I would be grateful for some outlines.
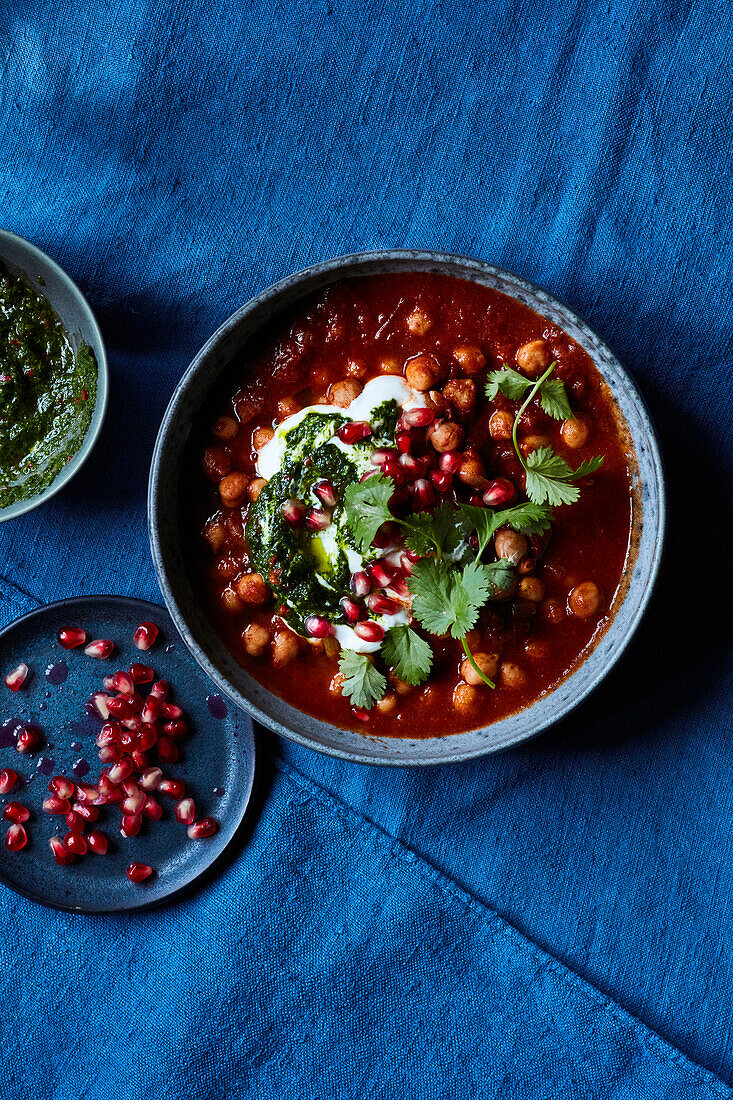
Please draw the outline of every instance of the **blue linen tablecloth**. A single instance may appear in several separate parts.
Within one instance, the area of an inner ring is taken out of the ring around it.
[[[381,246],[433,247],[478,255],[518,271],[570,302],[613,344],[640,382],[659,428],[670,477],[671,533],[658,591],[639,635],[601,689],[555,731],[501,758],[412,773],[360,768],[268,740],[279,759],[248,846],[216,883],[169,910],[130,918],[85,919],[43,911],[5,891],[0,896],[0,1097],[271,1097],[712,1097],[733,1095],[733,873],[729,613],[731,422],[731,132],[733,27],[731,4],[622,2],[360,4],[102,0],[7,0],[0,16],[1,223],[47,249],[85,289],[103,325],[113,374],[110,412],[94,459],[54,502],[0,529],[0,615],[3,621],[64,594],[109,591],[159,598],[145,534],[145,479],[159,418],[190,356],[222,319],[254,292],[293,269],[334,254]]]

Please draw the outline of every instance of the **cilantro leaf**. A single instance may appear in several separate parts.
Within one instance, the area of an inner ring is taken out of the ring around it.
[[[493,587],[491,594],[491,598],[495,598],[496,594],[500,592],[504,592],[511,587],[514,576],[514,567],[508,559],[499,559],[496,561],[483,566],[488,581]]]
[[[342,694],[348,697],[354,706],[368,710],[385,694],[387,683],[385,676],[374,666],[366,654],[359,654],[352,650],[342,649],[339,664],[340,671],[345,677],[342,689]]]
[[[475,625],[480,609],[488,599],[492,582],[484,567],[479,562],[472,562],[461,571],[446,561],[431,559],[425,559],[415,565],[408,585],[413,596],[412,611],[417,620],[430,632],[441,636],[449,633],[456,638],[461,638]]]
[[[503,526],[510,526],[519,533],[528,534],[540,534],[550,527],[551,510],[545,505],[529,502],[495,512],[489,508],[461,504],[460,510],[470,527],[476,530],[479,541],[479,546],[476,557],[480,558],[496,532]]]
[[[557,420],[573,419],[573,415],[563,383],[559,380],[547,378],[541,385],[539,391],[540,404],[544,412],[549,416]]]
[[[505,364],[503,370],[497,370],[489,373],[486,384],[486,396],[491,401],[500,393],[512,400],[518,400],[522,398],[528,387],[534,385],[534,381],[521,374]]]
[[[603,463],[603,456],[595,456],[590,459],[585,459],[574,473],[574,479],[579,479],[599,469]]]
[[[394,668],[398,677],[413,686],[422,682],[429,676],[433,659],[433,655],[430,645],[413,630],[408,625],[393,626],[387,633],[382,648],[383,656],[388,666]]]
[[[349,485],[346,489],[344,498],[347,520],[358,548],[364,553],[369,549],[378,530],[381,525],[394,519],[388,507],[388,503],[395,490],[392,480],[380,474],[375,474],[364,481]]]
[[[419,513],[406,520],[396,520],[406,530],[406,543],[409,549],[424,557],[433,550],[437,550],[439,555],[452,553],[466,535],[465,522],[458,509],[444,501],[433,513]]]
[[[528,454],[525,462],[527,494],[533,502],[541,504],[546,501],[552,506],[574,503],[579,497],[579,487],[567,483],[598,469],[604,459],[600,456],[583,462],[575,472],[566,461],[549,447],[542,447]]]
[[[460,510],[471,529],[475,530],[479,541],[479,546],[476,557],[480,558],[494,534],[501,524],[496,522],[496,515],[492,509],[478,506],[464,504],[460,506]]]

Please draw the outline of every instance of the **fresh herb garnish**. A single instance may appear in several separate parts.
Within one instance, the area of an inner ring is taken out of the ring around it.
[[[358,653],[352,650],[342,649],[339,661],[339,668],[344,677],[343,694],[349,697],[354,706],[368,710],[385,695],[387,679],[374,665],[367,655]]]
[[[422,682],[429,676],[432,665],[433,655],[429,644],[407,625],[393,626],[387,633],[381,650],[388,666],[394,669],[398,678],[413,686]]]

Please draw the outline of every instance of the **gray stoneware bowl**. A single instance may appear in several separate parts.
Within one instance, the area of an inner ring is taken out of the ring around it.
[[[565,716],[595,688],[619,657],[637,627],[649,599],[660,562],[664,528],[665,496],[662,464],[655,432],[639,391],[609,348],[575,313],[542,290],[515,275],[487,263],[441,253],[391,250],[337,258],[308,268],[268,288],[232,315],[197,354],[173,395],[159,431],[150,476],[148,505],[151,546],[160,586],[178,630],[198,662],[223,693],[276,733],[319,751],[357,762],[390,765],[424,765],[460,761],[509,748],[538,734]],[[266,690],[238,664],[209,622],[190,581],[181,504],[186,495],[189,437],[205,402],[232,359],[259,328],[286,307],[333,282],[344,278],[401,271],[437,272],[485,284],[515,298],[562,328],[589,353],[614,395],[629,444],[630,459],[635,461],[633,547],[623,592],[617,597],[613,622],[587,658],[555,690],[526,709],[485,728],[428,739],[377,738],[338,728],[305,714]]]
[[[18,517],[50,499],[72,479],[92,450],[101,429],[107,405],[108,385],[108,371],[105,350],[100,330],[90,307],[80,290],[67,274],[47,255],[28,241],[8,231],[0,230],[0,260],[10,269],[11,273],[23,277],[28,284],[47,298],[66,329],[73,347],[77,349],[81,343],[86,343],[94,353],[98,365],[96,403],[91,422],[81,446],[44,492],[25,500],[16,502],[0,510],[0,522]]]

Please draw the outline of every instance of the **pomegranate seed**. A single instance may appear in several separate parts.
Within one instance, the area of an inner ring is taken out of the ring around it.
[[[351,707],[354,717],[363,722],[367,722],[369,719],[369,712],[361,708],[355,707]]]
[[[394,615],[399,609],[399,605],[393,600],[380,593],[375,592],[366,597],[366,602],[367,606],[372,613],[376,615]]]
[[[168,703],[163,703],[160,709],[161,712],[164,717],[171,720],[178,720],[182,718],[184,713],[182,708],[176,704]]]
[[[162,764],[166,765],[177,762],[179,755],[179,751],[174,741],[169,738],[161,737],[157,743],[157,748],[158,758]]]
[[[392,580],[387,588],[387,592],[402,599],[407,598],[410,594],[406,579],[403,575],[397,574]]]
[[[162,723],[162,731],[172,738],[180,738],[186,735],[188,731],[188,726],[186,720],[175,720]]]
[[[135,685],[151,683],[154,679],[154,670],[150,667],[137,662],[130,665],[129,672]]]
[[[193,799],[189,797],[183,799],[176,804],[175,811],[176,820],[183,824],[188,825],[193,823],[195,819],[195,804]]]
[[[63,838],[63,842],[68,851],[75,855],[84,856],[87,852],[87,841],[83,835],[79,832],[70,832]]]
[[[371,464],[378,467],[383,466],[389,461],[395,461],[398,457],[398,451],[395,449],[383,449],[372,452],[370,459]]]
[[[86,823],[83,817],[75,811],[72,806],[72,808],[67,814],[65,819],[67,827],[71,832],[81,832],[85,827]]]
[[[47,798],[43,801],[42,807],[45,813],[53,815],[66,815],[71,809],[70,803],[67,799],[58,797],[54,795]]]
[[[497,478],[490,483],[483,495],[483,501],[488,507],[499,508],[509,504],[515,497],[516,493],[515,486],[508,480],[504,478]]]
[[[177,800],[181,799],[185,793],[185,786],[184,781],[167,778],[163,778],[158,785],[158,791],[162,794]]]
[[[16,742],[16,751],[22,754],[33,753],[43,745],[43,737],[40,731],[36,727],[28,725],[23,727],[17,737]]]
[[[114,650],[114,643],[108,639],[99,639],[93,641],[84,647],[84,653],[91,657],[102,660],[109,658]]]
[[[132,716],[139,716],[143,710],[144,702],[142,698],[137,692],[128,698],[129,707]]]
[[[12,852],[20,851],[27,844],[27,834],[22,824],[11,824],[6,833],[5,840],[5,847]]]
[[[118,786],[110,779],[108,774],[101,774],[99,780],[99,793],[104,799],[106,803],[116,803],[121,801],[123,796]]]
[[[402,553],[400,557],[400,567],[402,571],[406,576],[410,576],[412,572],[413,563],[407,553]]]
[[[394,483],[397,487],[403,484],[407,478],[407,474],[405,470],[404,465],[395,459],[389,459],[382,465],[382,473],[387,477],[391,478]]]
[[[292,526],[298,526],[302,524],[305,518],[305,508],[303,504],[296,499],[291,499],[281,504],[281,512],[286,522]]]
[[[108,847],[108,839],[106,835],[100,831],[96,830],[92,830],[87,835],[87,844],[90,851],[98,855],[103,855],[107,853]]]
[[[5,684],[12,692],[16,692],[20,690],[26,680],[29,672],[29,668],[26,664],[21,662],[11,671],[5,677]]]
[[[160,680],[153,684],[150,690],[149,695],[159,700],[165,700],[169,693],[169,685],[165,680]]]
[[[321,502],[328,508],[333,508],[336,504],[338,500],[338,496],[332,483],[327,480],[323,480],[315,486],[314,491]]]
[[[125,815],[135,816],[141,814],[146,801],[146,795],[144,791],[138,790],[133,794],[129,795],[122,801],[121,808]]]
[[[128,778],[121,783],[120,787],[125,797],[135,794],[140,788],[137,780],[133,778]]]
[[[62,648],[69,649],[75,648],[84,644],[86,640],[86,635],[85,631],[77,627],[65,627],[58,630],[57,639]]]
[[[122,719],[121,724],[124,728],[134,733],[139,734],[143,729],[143,723],[140,717],[133,715],[126,718]]]
[[[95,739],[96,747],[101,748],[108,747],[117,743],[121,730],[118,722],[106,722]]]
[[[74,801],[70,810],[87,823],[93,822],[97,820],[99,816],[99,809],[94,806],[87,803],[82,803],[78,801]]]
[[[340,602],[340,606],[348,622],[355,622],[364,616],[364,610],[362,606],[349,597],[343,597]]]
[[[394,569],[384,562],[373,562],[369,567],[369,571],[374,582],[381,588],[387,587],[390,583],[394,574]]]
[[[131,759],[134,767],[137,772],[144,772],[149,766],[149,757],[145,751],[136,749],[131,754]]]
[[[125,728],[120,731],[119,744],[122,749],[128,752],[137,744],[137,735],[136,733]]]
[[[133,767],[131,761],[126,757],[109,769],[107,776],[110,782],[114,784],[118,784],[129,777],[133,771]]]
[[[74,859],[74,854],[67,849],[60,837],[56,836],[52,836],[49,841],[49,845],[56,863],[60,865],[67,865],[72,863]]]
[[[459,452],[455,451],[448,451],[441,454],[438,461],[439,470],[452,475],[458,472],[462,465],[465,457]]]
[[[144,771],[138,781],[141,789],[145,791],[152,791],[156,790],[163,776],[162,770],[157,767],[151,767]]]
[[[17,773],[13,769],[7,768],[0,771],[0,796],[10,792],[16,784],[18,779]]]
[[[30,812],[25,805],[16,801],[11,801],[4,807],[3,816],[5,819],[15,823],[22,824],[29,820],[30,816]]]
[[[91,697],[89,701],[90,706],[104,722],[110,717],[109,702],[109,696],[103,692],[96,692]]]
[[[407,548],[404,553],[409,562],[414,564],[420,560],[420,555],[416,552]]]
[[[306,525],[309,530],[316,532],[322,531],[329,527],[331,523],[331,517],[330,513],[321,509],[314,508],[309,510],[306,519]]]
[[[146,651],[154,644],[158,635],[158,628],[153,622],[143,622],[138,627],[134,634],[133,639],[134,644],[139,650]]]
[[[144,881],[152,875],[153,871],[151,866],[140,863],[131,863],[126,870],[126,874],[129,880],[133,883],[138,884]]]
[[[411,428],[402,428],[396,432],[396,441],[397,449],[401,455],[413,455],[422,451],[425,446],[425,433],[419,429]]]
[[[484,503],[482,494],[478,493],[473,493],[469,499],[469,503],[474,506],[482,507]]]
[[[130,695],[134,694],[135,688],[135,680],[131,674],[120,670],[115,673],[113,677],[113,689],[125,695]]]
[[[469,544],[473,550],[478,550],[479,546],[479,541],[477,533],[472,533],[469,537]]]
[[[144,816],[151,820],[158,821],[162,818],[162,808],[158,802],[152,796],[148,796],[142,811]]]
[[[413,491],[416,505],[422,510],[428,509],[434,505],[435,501],[435,495],[432,486],[428,480],[422,478],[414,482]]]
[[[403,413],[402,420],[405,425],[410,428],[425,428],[432,424],[435,419],[435,411],[426,407],[422,407],[409,410]]]
[[[409,454],[404,454],[400,456],[399,462],[406,476],[412,479],[418,477],[424,472],[421,460]]]
[[[371,621],[364,621],[355,624],[354,630],[358,637],[365,641],[373,643],[379,642],[383,639],[385,632],[383,627],[375,622]]]
[[[352,590],[357,597],[364,597],[372,590],[372,581],[370,577],[366,572],[361,571],[353,574],[351,578],[351,586]]]
[[[108,697],[107,704],[109,714],[116,718],[124,718],[130,716],[130,707],[129,700],[122,696]]]
[[[114,676],[103,676],[102,683],[105,691],[113,691],[113,684]]]
[[[50,780],[48,786],[48,790],[59,798],[68,800],[72,798],[76,790],[75,783],[66,777],[57,775]]]
[[[348,445],[352,445],[373,435],[371,425],[365,422],[351,422],[341,427],[337,433],[339,439],[344,443]]]
[[[430,470],[430,480],[435,488],[440,492],[446,492],[450,487],[452,483],[452,474],[438,470]]]
[[[312,615],[306,619],[305,623],[306,629],[311,636],[318,638],[322,638],[327,636],[331,633],[332,627],[328,620],[320,616]]]
[[[214,835],[217,830],[217,824],[213,818],[209,817],[204,817],[189,825],[187,832],[190,839],[205,839]]]
[[[437,455],[433,452],[420,457],[417,461],[420,464],[422,476],[427,476],[431,469],[437,468]]]
[[[149,723],[154,723],[159,716],[161,708],[161,702],[157,697],[149,695],[145,703],[141,715],[142,722]]]
[[[126,838],[131,838],[139,834],[142,823],[142,817],[140,813],[132,815],[126,814],[122,816],[120,828],[121,835]]]

